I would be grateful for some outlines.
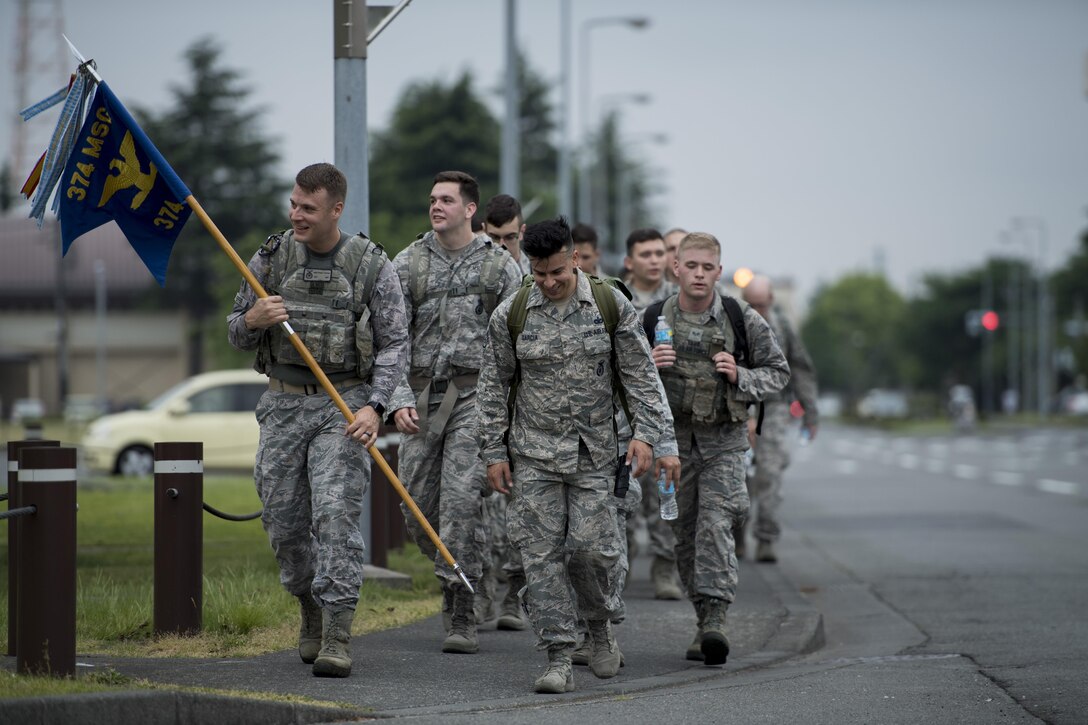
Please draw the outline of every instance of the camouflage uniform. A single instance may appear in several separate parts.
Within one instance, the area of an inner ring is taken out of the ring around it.
[[[783,472],[789,464],[788,435],[791,428],[790,403],[795,396],[804,408],[804,426],[818,425],[817,386],[814,367],[800,337],[780,310],[772,308],[768,321],[787,360],[792,375],[787,390],[766,398],[764,418],[760,435],[757,441],[755,473],[747,479],[748,492],[754,511],[753,523],[755,539],[764,542],[775,542],[781,533],[777,514],[782,498],[780,493]]]
[[[485,465],[509,461],[514,479],[508,510],[512,543],[521,550],[527,582],[526,607],[542,648],[572,649],[577,643],[574,595],[580,612],[588,621],[610,620],[620,611],[619,589],[621,546],[617,525],[617,500],[613,493],[618,439],[613,423],[612,347],[634,417],[634,436],[653,445],[665,437],[672,421],[652,373],[654,369],[638,317],[630,303],[614,289],[621,315],[612,342],[594,301],[588,277],[577,271],[577,287],[564,315],[535,286],[529,292],[524,329],[513,347],[507,321],[512,301],[503,302],[492,316],[478,399],[481,451]],[[517,363],[521,363],[520,380],[511,421],[508,396]]]
[[[412,497],[471,581],[479,581],[487,539],[482,520],[481,492],[487,487],[485,470],[480,460],[475,421],[476,379],[483,356],[489,311],[486,297],[493,296],[493,305],[512,294],[521,282],[520,269],[506,251],[493,246],[487,236],[479,235],[466,247],[452,255],[442,248],[433,232],[428,232],[392,260],[404,294],[407,317],[411,325],[411,363],[407,374],[395,391],[389,410],[413,407],[419,412],[421,432],[402,436],[399,452],[399,476]],[[408,530],[424,554],[434,559],[436,575],[449,587],[460,581],[413,516],[404,510]],[[469,292],[481,288],[484,264],[498,250],[491,263],[497,266],[495,289],[485,294]],[[412,280],[411,262],[414,246],[417,254],[429,255],[425,280]],[[427,293],[419,300],[412,288],[417,281]]]
[[[345,421],[340,411],[307,368],[281,361],[274,351],[279,329],[248,330],[243,316],[257,301],[257,294],[243,281],[228,320],[228,339],[237,350],[259,350],[257,368],[262,371],[261,350],[271,349],[272,376],[292,384],[313,386],[314,394],[269,390],[263,393],[255,410],[261,433],[255,464],[255,485],[263,506],[262,521],[275,553],[284,587],[296,597],[310,592],[322,607],[332,610],[355,609],[363,576],[364,544],[360,530],[363,496],[369,484],[370,464],[365,446],[344,434]],[[270,294],[283,294],[293,326],[340,390],[343,400],[355,412],[371,401],[385,405],[407,366],[408,344],[406,319],[399,281],[384,254],[369,300],[363,300],[370,315],[359,318],[344,335],[346,347],[359,354],[359,367],[345,369],[329,359],[328,335],[334,332],[331,325],[308,330],[296,316],[292,292],[275,289],[284,280],[269,280],[273,255],[286,255],[302,248],[289,231],[273,252],[271,240],[249,261],[249,269]],[[365,238],[342,235],[340,250],[366,243]],[[373,340],[372,353],[356,345],[368,328]],[[357,379],[358,371],[369,367],[368,381]],[[357,290],[364,269],[350,283]]]
[[[749,503],[744,483],[744,453],[748,447],[746,422],[746,401],[756,401],[781,389],[789,380],[789,368],[769,326],[755,310],[742,303],[750,359],[738,368],[738,381],[735,386],[720,380],[719,392],[723,386],[727,401],[702,399],[715,413],[709,423],[695,420],[692,408],[700,404],[698,392],[693,401],[673,384],[684,374],[699,376],[697,357],[710,358],[704,348],[706,336],[685,338],[677,323],[673,346],[677,351],[677,361],[671,368],[659,368],[674,416],[676,437],[682,464],[681,480],[677,488],[678,518],[671,522],[676,536],[676,553],[681,580],[696,609],[704,599],[721,600],[726,606],[734,600],[737,582],[737,566],[732,535],[733,525],[746,517]],[[696,314],[683,313],[693,326],[712,326],[724,333],[723,350],[734,350],[732,328],[720,297],[716,296],[709,310]],[[675,305],[675,297],[665,302],[666,310]],[[717,376],[710,362],[710,376]],[[691,354],[685,356],[685,344]]]
[[[627,546],[633,552],[637,552],[635,537],[639,514],[645,520],[650,544],[650,555],[657,559],[672,563],[676,561],[675,545],[676,541],[671,527],[668,522],[660,519],[660,501],[656,477],[653,471],[649,471],[638,480],[641,491],[641,508],[631,508],[626,517]],[[677,285],[665,280],[651,293],[646,294],[638,292],[633,285],[628,285],[633,294],[632,302],[641,319],[646,308],[677,293],[678,289]]]

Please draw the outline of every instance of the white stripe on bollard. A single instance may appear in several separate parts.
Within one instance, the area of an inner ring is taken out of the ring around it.
[[[203,473],[203,460],[155,460],[153,474],[192,474]]]
[[[20,483],[27,482],[67,482],[76,480],[76,469],[71,468],[69,469],[22,469],[18,471],[18,479]]]
[[[18,461],[8,460],[8,472],[17,472],[19,469]]]

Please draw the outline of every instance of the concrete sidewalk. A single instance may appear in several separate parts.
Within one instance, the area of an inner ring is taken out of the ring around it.
[[[387,717],[450,714],[523,707],[548,702],[594,699],[723,677],[731,672],[761,666],[819,647],[822,643],[821,617],[775,566],[742,561],[737,601],[731,607],[726,625],[732,649],[726,666],[709,668],[683,659],[694,632],[695,618],[690,603],[654,600],[648,577],[648,559],[635,559],[632,581],[626,595],[628,619],[615,630],[627,664],[616,678],[599,680],[585,667],[575,668],[576,691],[563,695],[539,695],[532,692],[533,681],[546,667],[546,654],[535,649],[535,636],[529,632],[498,632],[492,622],[480,628],[480,652],[475,655],[441,654],[442,626],[438,615],[409,626],[354,638],[352,648],[354,663],[352,676],[345,679],[315,678],[293,650],[242,660],[142,659],[78,656],[81,671],[111,668],[125,675],[186,686],[293,694],[355,706],[359,715]],[[329,717],[295,706],[281,717],[256,712],[236,699],[238,716],[225,719],[242,723],[248,709],[259,722],[316,722]],[[180,704],[173,719],[147,693],[130,699],[132,722],[139,721],[138,711],[158,715],[146,721],[199,722],[183,716]],[[111,703],[101,714],[117,712],[121,702],[113,695],[96,699]],[[0,704],[0,716],[11,715],[18,700]],[[77,707],[77,699],[95,700],[95,696],[70,696],[68,705]],[[228,703],[222,701],[215,712],[224,717]],[[330,719],[343,719],[351,713],[341,710]],[[4,667],[14,669],[14,658],[5,658]]]

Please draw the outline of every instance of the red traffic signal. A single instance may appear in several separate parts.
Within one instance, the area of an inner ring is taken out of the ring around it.
[[[999,326],[999,316],[994,310],[986,310],[981,316],[980,322],[983,329],[992,332],[997,330]]]

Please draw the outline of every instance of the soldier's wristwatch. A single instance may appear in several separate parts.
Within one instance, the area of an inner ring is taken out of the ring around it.
[[[367,403],[368,406],[375,410],[379,417],[379,418],[383,418],[386,410],[385,406],[377,402],[372,400]]]

